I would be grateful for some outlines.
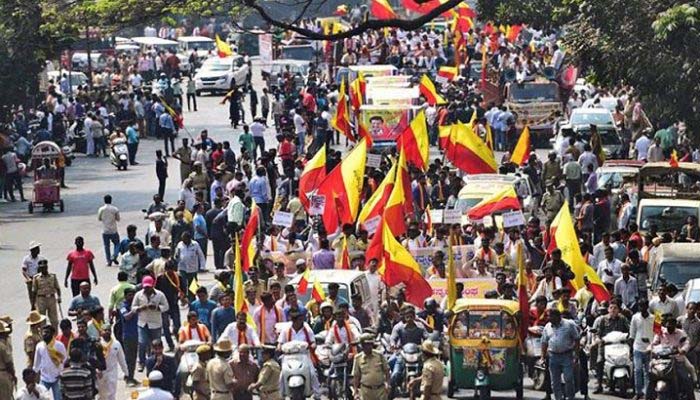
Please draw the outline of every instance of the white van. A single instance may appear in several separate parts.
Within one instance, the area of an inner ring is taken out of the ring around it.
[[[215,41],[208,37],[202,36],[183,36],[178,38],[177,37],[178,48],[180,53],[188,57],[194,49],[196,50],[198,59],[205,59],[213,55],[216,55],[216,45]]]

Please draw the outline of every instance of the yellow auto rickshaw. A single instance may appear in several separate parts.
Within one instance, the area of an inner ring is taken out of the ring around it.
[[[515,301],[508,300],[467,298],[458,300],[453,308],[449,328],[449,356],[450,368],[448,388],[448,397],[453,397],[458,389],[471,389],[475,391],[475,398],[481,400],[490,400],[492,390],[498,391],[515,390],[517,400],[523,399],[523,377],[521,363],[521,348],[518,336],[518,320],[519,304]]]

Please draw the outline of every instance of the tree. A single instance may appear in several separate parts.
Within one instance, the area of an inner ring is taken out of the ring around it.
[[[538,29],[549,30],[556,29],[562,26],[573,18],[575,9],[572,4],[572,0],[531,0],[527,1],[517,0],[478,0],[477,6],[479,13],[480,19],[486,21],[492,21],[498,24],[513,24],[524,23],[531,27]]]

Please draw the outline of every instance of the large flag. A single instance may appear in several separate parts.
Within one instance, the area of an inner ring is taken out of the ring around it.
[[[307,163],[299,179],[299,199],[307,211],[309,210],[310,202],[308,196],[317,189],[326,176],[326,146],[322,146],[317,152]]]
[[[332,117],[331,124],[335,129],[347,137],[350,141],[355,141],[355,138],[352,133],[352,127],[350,123],[350,118],[345,88],[345,81],[343,78],[338,95],[338,101],[335,115]]]
[[[171,116],[176,126],[181,129],[184,127],[184,119],[182,113],[179,113],[168,104],[164,97],[160,96],[161,103],[162,103],[165,109]]]
[[[444,311],[451,310],[454,306],[456,302],[457,295],[456,280],[456,270],[454,257],[454,253],[451,244],[447,248],[448,255],[447,274],[447,310]]]
[[[453,81],[458,75],[458,68],[456,67],[447,66],[443,66],[439,68],[438,73],[437,75],[449,81]]]
[[[433,82],[428,76],[424,74],[420,80],[419,87],[420,94],[425,97],[428,104],[433,105],[441,105],[447,103],[444,99],[438,92]]]
[[[450,125],[445,125],[439,126],[438,131],[438,140],[440,148],[444,150],[448,148],[453,129],[457,128],[457,124],[452,124]]]
[[[561,209],[551,224],[549,233],[550,239],[549,250],[559,248],[562,253],[562,260],[571,267],[571,270],[576,277],[570,282],[575,291],[585,286],[584,280],[584,276],[588,278],[589,284],[588,288],[599,303],[610,299],[610,295],[601,279],[593,268],[586,263],[581,253],[569,208],[568,202],[566,200]]]
[[[355,114],[359,113],[361,107],[364,102],[366,91],[366,83],[363,72],[359,72],[358,76],[350,85],[350,89],[349,93],[350,103]]]
[[[513,186],[509,186],[504,189],[482,200],[471,208],[468,212],[469,219],[474,220],[479,220],[498,211],[509,210],[520,210],[521,206]]]
[[[405,219],[408,214],[406,212],[405,202],[409,200],[412,204],[412,194],[410,190],[410,181],[407,189],[404,181],[405,177],[402,171],[405,161],[405,154],[402,150],[399,155],[398,166],[396,170],[394,185],[384,210],[384,223],[389,226],[393,233],[400,236],[406,233],[407,229]]]
[[[252,200],[250,216],[247,223],[242,236],[240,249],[242,254],[242,269],[247,272],[253,264],[256,251],[254,246],[257,232],[261,220],[260,217],[260,212],[254,200]],[[236,254],[239,255],[238,246],[237,245]]]
[[[340,263],[339,265],[340,269],[349,270],[351,269],[351,262],[350,258],[348,245],[347,241],[347,237],[346,236],[343,240],[341,251]]]
[[[525,269],[522,245],[522,241],[517,243],[518,275],[517,279],[518,291],[518,297],[520,308],[521,319],[520,330],[520,338],[523,343],[527,336],[529,324],[529,301],[527,287],[527,278],[525,273]]]
[[[217,52],[218,56],[222,58],[231,56],[233,55],[233,51],[230,45],[221,39],[218,34],[216,35],[215,36],[215,43],[217,50]]]
[[[368,140],[363,137],[350,152],[325,178],[318,189],[317,194],[326,196],[326,204],[324,209],[323,220],[326,230],[329,234],[334,232],[338,229],[340,222],[354,224],[356,220],[359,209],[360,197],[363,187],[365,166],[368,148]]]
[[[424,171],[428,169],[429,143],[426,118],[425,114],[422,110],[411,122],[397,139],[397,147],[404,152],[407,162],[413,163],[414,166]]]
[[[468,174],[493,173],[497,172],[497,165],[492,151],[486,145],[482,139],[476,134],[471,126],[458,122],[457,128],[452,130],[447,144],[446,157],[458,168]]]
[[[528,126],[525,126],[522,131],[517,143],[513,150],[510,161],[515,164],[520,166],[525,165],[528,161],[529,155],[531,150],[531,146],[530,131]]]
[[[370,14],[375,18],[380,20],[393,19],[397,18],[396,14],[392,7],[387,0],[371,0],[370,9]]]
[[[405,286],[406,300],[415,305],[422,305],[425,299],[432,295],[432,289],[430,285],[423,276],[420,267],[408,250],[401,245],[396,239],[394,234],[385,221],[382,230],[382,240],[384,248],[383,254],[384,274],[384,282],[389,286],[393,286],[403,282]]]
[[[393,188],[398,162],[395,162],[390,169],[380,184],[364,205],[358,216],[358,224],[363,224],[368,220],[373,218],[382,216],[388,200]],[[374,233],[370,232],[370,236]]]

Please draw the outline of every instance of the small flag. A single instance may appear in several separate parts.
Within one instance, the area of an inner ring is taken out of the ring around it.
[[[669,162],[670,166],[673,168],[678,168],[679,166],[679,162],[676,150],[672,150],[671,156]]]
[[[297,293],[301,295],[303,295],[307,292],[310,277],[310,273],[309,269],[306,269],[303,274],[299,281],[297,289]]]
[[[326,296],[325,292],[323,288],[319,282],[315,277],[313,287],[311,295],[314,299],[316,301],[319,303],[323,302],[326,298]]]
[[[351,265],[349,252],[347,240],[347,236],[343,239],[343,243],[341,252],[341,256],[340,269],[349,270],[351,269]]]
[[[188,288],[190,292],[194,295],[196,295],[196,293],[200,286],[198,283],[198,278],[197,280],[196,278],[192,280]]]

